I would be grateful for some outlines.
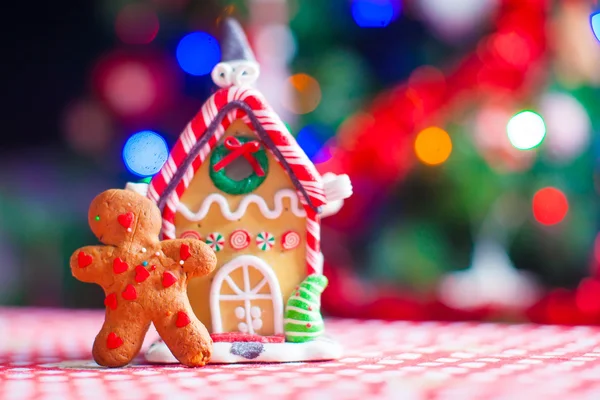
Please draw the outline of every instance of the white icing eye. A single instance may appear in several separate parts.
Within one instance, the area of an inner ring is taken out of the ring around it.
[[[245,316],[245,309],[242,307],[237,307],[235,310],[235,314],[238,319],[243,319]]]
[[[232,79],[233,75],[233,68],[227,63],[220,63],[216,65],[211,74],[213,81],[216,85],[220,87],[225,88],[229,87],[233,85]]]
[[[238,330],[242,333],[247,333],[249,329],[247,324],[243,322],[240,322],[238,325]]]

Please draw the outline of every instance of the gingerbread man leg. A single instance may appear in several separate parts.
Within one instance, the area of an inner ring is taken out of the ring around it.
[[[142,307],[138,303],[121,304],[117,310],[107,310],[104,325],[95,340],[93,348],[93,356],[95,361],[100,365],[110,367],[120,367],[128,364],[138,354],[143,343],[144,338],[149,328],[150,324]]]
[[[212,354],[212,340],[206,328],[194,315],[189,302],[185,301],[178,301],[171,304],[167,311],[158,312],[153,320],[156,329],[160,336],[176,358],[184,365],[196,367],[206,365]]]

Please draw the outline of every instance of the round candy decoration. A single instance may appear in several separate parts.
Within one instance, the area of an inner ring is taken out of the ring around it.
[[[283,249],[287,250],[291,250],[296,248],[299,246],[301,239],[300,240],[300,236],[297,232],[291,231],[287,231],[282,237],[281,241]]]
[[[246,230],[240,229],[241,230],[236,230],[231,233],[229,240],[231,247],[236,250],[241,250],[246,248],[250,245],[251,239],[250,234]]]
[[[274,246],[275,242],[275,237],[271,234],[267,232],[260,232],[257,236],[257,245],[259,249],[263,251],[267,251],[269,250]]]
[[[235,195],[239,195],[251,193],[263,183],[267,176],[269,164],[267,154],[259,141],[251,137],[235,137],[231,136],[226,138],[223,143],[215,148],[211,155],[209,173],[211,179],[217,188],[228,194]],[[240,172],[241,168],[237,161],[241,158],[245,159],[248,169]],[[228,172],[228,167],[232,168]]]
[[[202,238],[200,234],[196,231],[190,230],[183,232],[180,237],[180,238],[185,239],[193,239],[202,240]]]
[[[207,236],[207,237],[205,241],[215,252],[221,251],[224,247],[225,241],[224,242],[224,237],[219,233],[212,233]]]

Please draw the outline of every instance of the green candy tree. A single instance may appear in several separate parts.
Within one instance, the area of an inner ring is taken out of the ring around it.
[[[321,296],[327,285],[328,281],[326,276],[314,274],[307,277],[296,289],[288,300],[285,311],[284,328],[287,342],[302,343],[307,342],[315,339],[324,333],[324,326],[323,319],[320,312]]]

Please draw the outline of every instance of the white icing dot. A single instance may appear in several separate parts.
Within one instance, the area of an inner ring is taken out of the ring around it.
[[[155,256],[159,257],[157,256],[160,256],[160,252],[157,252],[156,251]]]
[[[235,310],[235,314],[238,319],[243,319],[245,316],[245,309],[242,307],[237,307]]]
[[[250,311],[251,316],[254,318],[259,318],[261,317],[262,313],[261,309],[257,306],[253,306]]]
[[[248,331],[248,327],[246,323],[242,322],[241,321],[238,325],[238,330],[242,333],[247,333]]]
[[[179,264],[182,265],[184,265],[184,261],[182,260],[180,260]]]
[[[147,249],[145,248],[143,248],[141,249],[142,253],[146,253],[147,251]]]
[[[131,228],[127,228],[127,232],[132,232],[132,229]]]
[[[255,331],[256,330],[260,330],[262,328],[263,324],[262,319],[258,318],[252,321],[252,325]]]

